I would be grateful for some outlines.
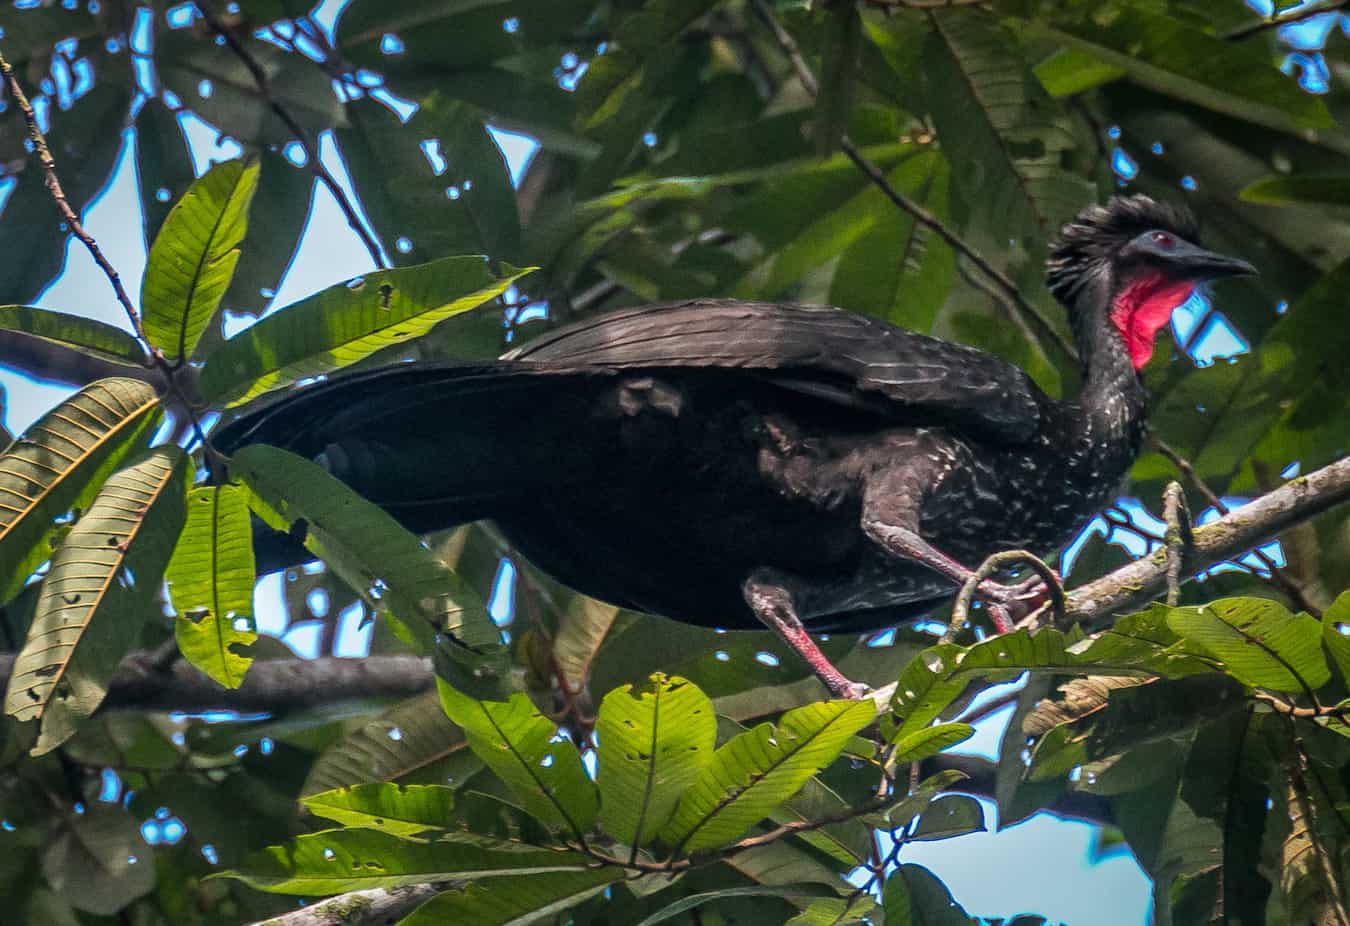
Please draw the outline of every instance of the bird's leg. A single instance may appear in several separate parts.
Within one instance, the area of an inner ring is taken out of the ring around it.
[[[758,570],[741,584],[744,598],[756,617],[777,634],[783,641],[803,658],[835,697],[847,699],[860,699],[869,691],[868,686],[851,681],[834,666],[813,641],[797,614],[792,596],[779,576],[767,570]]]

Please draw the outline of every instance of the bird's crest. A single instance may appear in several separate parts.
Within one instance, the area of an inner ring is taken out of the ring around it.
[[[1199,244],[1199,226],[1195,216],[1187,207],[1159,202],[1143,194],[1113,197],[1104,205],[1095,205],[1085,208],[1072,220],[1064,225],[1051,245],[1047,267],[1046,286],[1063,305],[1071,306],[1075,292],[1088,273],[1110,259],[1117,250],[1143,232],[1158,229],[1168,231],[1193,244]]]

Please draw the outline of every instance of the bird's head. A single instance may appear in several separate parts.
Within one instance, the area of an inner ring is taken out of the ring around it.
[[[1185,207],[1161,203],[1141,194],[1112,198],[1105,206],[1089,206],[1063,227],[1051,247],[1047,268],[1047,287],[1066,308],[1080,344],[1098,326],[1110,324],[1121,338],[1137,371],[1151,358],[1156,333],[1169,321],[1173,310],[1187,300],[1198,285],[1226,276],[1256,273],[1255,268],[1245,261],[1208,251],[1198,246],[1199,231],[1195,216]]]

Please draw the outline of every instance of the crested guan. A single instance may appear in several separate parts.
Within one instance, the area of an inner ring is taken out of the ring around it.
[[[923,612],[949,596],[989,554],[1008,548],[1049,551],[1063,544],[1112,497],[1138,452],[1144,430],[1145,393],[1137,373],[1151,355],[1155,335],[1200,282],[1254,271],[1248,263],[1202,250],[1189,212],[1136,195],[1086,209],[1062,229],[1049,254],[1047,285],[1068,312],[1085,375],[1077,401],[1049,399],[1022,371],[995,356],[833,308],[703,299],[625,309],[565,325],[490,363],[415,363],[338,376],[292,392],[229,424],[213,441],[225,453],[261,441],[311,457],[418,533],[490,518],[530,561],[569,587],[614,604],[705,626],[748,629],[767,624],[804,656],[836,696],[856,696],[860,690],[826,660],[807,633],[875,629]],[[1011,609],[1031,589],[986,582],[978,589],[985,600]]]

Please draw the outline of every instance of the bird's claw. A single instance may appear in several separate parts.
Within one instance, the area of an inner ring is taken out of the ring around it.
[[[1001,634],[1009,632],[1030,616],[1042,609],[1051,599],[1051,589],[1037,573],[1025,579],[1015,584],[1007,585],[988,580],[980,584],[978,590],[997,632]]]

